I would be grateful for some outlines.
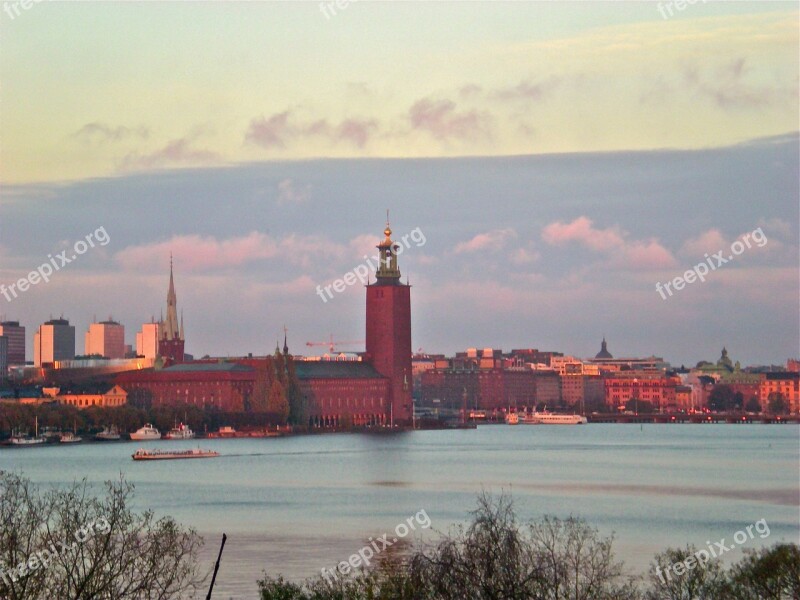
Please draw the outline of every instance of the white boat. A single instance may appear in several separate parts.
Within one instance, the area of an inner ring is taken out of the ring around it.
[[[165,439],[192,439],[195,437],[195,433],[186,425],[181,423],[172,429],[165,435]]]
[[[130,434],[131,440],[143,441],[150,440],[157,440],[161,439],[161,435],[158,429],[157,429],[150,423],[146,424],[135,432]]]
[[[518,413],[514,413],[510,412],[506,414],[505,418],[505,422],[510,425],[517,425],[519,422],[519,417]]]
[[[35,419],[35,435],[32,437],[27,434],[20,434],[17,430],[17,432],[12,431],[12,435],[8,442],[10,445],[17,446],[28,446],[44,444],[46,440],[38,434],[38,415]]]
[[[59,439],[59,443],[78,443],[82,441],[82,438],[78,436],[71,432],[68,432],[61,435]]]
[[[218,452],[210,450],[203,450],[198,448],[196,449],[174,451],[162,450],[152,450],[138,449],[132,456],[133,460],[137,461],[142,460],[161,460],[176,459],[207,458],[220,456]]]
[[[556,414],[548,412],[538,412],[534,411],[533,413],[523,413],[519,422],[525,424],[541,424],[564,425],[575,425],[588,423],[585,416],[574,414]]]
[[[26,446],[37,445],[45,443],[45,439],[40,437],[34,437],[17,435],[10,437],[8,444],[16,446]]]
[[[116,426],[111,426],[111,428],[106,427],[100,432],[95,435],[94,438],[97,441],[117,441],[121,439],[121,437]]]

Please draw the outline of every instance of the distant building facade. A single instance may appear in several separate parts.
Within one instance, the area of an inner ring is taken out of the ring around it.
[[[74,406],[79,409],[85,409],[93,406],[106,408],[111,407],[117,407],[125,405],[127,401],[127,392],[117,384],[103,394],[60,394],[57,390],[53,399],[60,404]]]
[[[144,323],[140,332],[136,333],[136,355],[150,359],[155,359],[158,355],[160,335],[159,334],[159,323],[151,321],[150,323]]]
[[[117,322],[110,319],[109,320],[90,324],[89,329],[85,334],[85,347],[84,352],[86,356],[95,355],[111,359],[121,359],[125,357],[125,341],[124,326]]]
[[[4,321],[0,323],[0,336],[8,338],[8,366],[20,366],[25,364],[26,360],[26,331],[24,326],[20,326],[19,321]]]
[[[6,379],[8,374],[8,368],[9,364],[8,359],[8,354],[9,340],[4,336],[0,336],[0,381]]]
[[[72,360],[75,356],[75,327],[70,325],[68,320],[61,318],[51,320],[41,325],[34,336],[34,365],[38,367],[61,360]]]

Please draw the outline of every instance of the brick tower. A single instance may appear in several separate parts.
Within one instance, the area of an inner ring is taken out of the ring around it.
[[[412,424],[412,365],[410,285],[401,283],[397,259],[397,246],[391,239],[392,232],[387,219],[384,239],[378,246],[380,261],[376,274],[376,283],[366,285],[366,349],[367,359],[379,373],[390,380],[388,403],[386,407],[387,423],[403,426]]]

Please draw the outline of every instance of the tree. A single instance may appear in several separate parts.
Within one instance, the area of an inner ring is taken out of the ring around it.
[[[785,600],[800,598],[800,545],[780,543],[758,551],[746,550],[746,557],[730,569],[730,590],[726,597],[732,600]]]
[[[637,398],[631,398],[626,402],[625,407],[626,411],[645,414],[649,414],[654,412],[653,406],[651,402],[646,400],[642,400]]]
[[[670,548],[655,556],[649,572],[650,588],[645,595],[646,600],[709,600],[724,597],[723,593],[726,581],[719,559],[711,558],[707,550],[698,551],[695,547],[690,545],[682,549]],[[684,562],[690,560],[691,569],[684,569],[681,575],[674,573],[672,566]],[[698,557],[704,561],[703,566],[697,561]]]
[[[288,422],[294,426],[304,428],[308,426],[308,411],[307,400],[300,387],[293,358],[289,357],[287,368],[288,387],[286,391],[287,398],[289,405],[289,411]]]
[[[783,393],[779,392],[771,392],[768,397],[768,413],[778,415],[787,413],[789,408]]]
[[[273,380],[269,393],[267,405],[267,411],[276,415],[281,424],[285,424],[289,415],[289,405],[286,396],[286,392],[280,381],[277,378]]]
[[[734,405],[734,393],[732,387],[726,384],[715,385],[708,398],[708,408],[713,411],[718,412],[724,412],[730,410]]]
[[[40,492],[36,486],[20,475],[0,472],[0,560],[3,576],[0,580],[0,597],[9,600],[49,600],[53,598],[113,598],[119,600],[167,600],[191,597],[203,581],[197,574],[197,552],[203,541],[194,530],[183,528],[168,516],[157,520],[151,510],[137,515],[128,507],[133,495],[133,485],[123,480],[106,483],[106,497],[97,497],[85,481],[64,488]]]
[[[760,413],[762,409],[759,401],[756,396],[752,396],[747,402],[744,409],[748,412],[756,413]]]

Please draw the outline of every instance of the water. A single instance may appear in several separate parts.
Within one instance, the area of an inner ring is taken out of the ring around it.
[[[136,508],[149,508],[197,528],[207,541],[201,558],[212,567],[223,531],[228,537],[214,598],[257,598],[256,580],[265,572],[299,578],[315,575],[361,549],[371,536],[394,535],[396,526],[424,510],[433,528],[410,533],[407,539],[429,539],[466,519],[480,490],[512,492],[519,516],[525,520],[547,514],[583,517],[604,534],[614,533],[616,554],[634,572],[643,572],[655,553],[669,546],[732,540],[733,534],[764,518],[771,534],[763,539],[758,534],[743,545],[749,549],[782,541],[800,541],[800,428],[793,425],[644,425],[594,424],[579,427],[486,425],[474,430],[409,432],[391,435],[357,435],[339,434],[282,438],[53,446],[24,449],[0,449],[0,469],[18,469],[39,484],[61,484],[84,478],[94,484],[124,476],[136,485]],[[130,456],[137,447],[189,448],[198,445],[220,451],[219,459],[134,463]],[[739,548],[725,555],[731,561],[743,556]]]

